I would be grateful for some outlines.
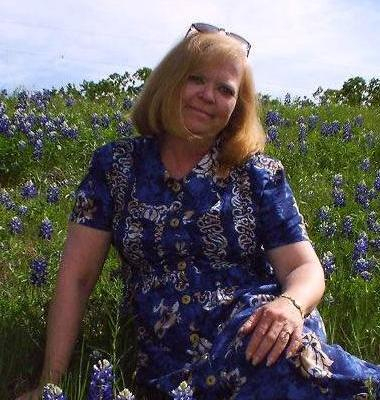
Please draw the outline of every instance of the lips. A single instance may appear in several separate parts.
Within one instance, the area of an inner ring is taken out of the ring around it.
[[[197,107],[192,106],[188,106],[188,107],[191,111],[195,111],[195,112],[208,117],[208,118],[212,118],[213,116],[213,115]]]

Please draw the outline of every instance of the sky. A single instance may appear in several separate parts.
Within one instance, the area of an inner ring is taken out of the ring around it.
[[[380,0],[151,0],[61,0],[56,2],[45,0],[0,0],[0,89],[4,88],[10,91],[19,88],[30,90],[64,86],[69,83],[79,84],[85,80],[97,81],[114,73],[133,72],[142,67],[154,68],[168,51],[181,39],[193,22],[207,22],[243,36],[253,44],[248,61],[252,67],[257,91],[282,99],[288,91],[293,96],[311,96],[320,85],[323,89],[340,89],[345,81],[352,77],[361,76],[368,81],[374,77],[380,78]]]

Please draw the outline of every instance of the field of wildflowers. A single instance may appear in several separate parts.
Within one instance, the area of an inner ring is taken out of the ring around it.
[[[46,319],[67,227],[67,218],[72,206],[74,191],[86,169],[93,150],[108,141],[135,134],[128,115],[133,102],[134,92],[88,96],[83,92],[66,90],[54,91],[45,90],[29,94],[23,91],[10,95],[5,92],[0,93],[0,383],[0,399],[9,399],[29,388],[37,380],[42,362]],[[263,103],[262,118],[268,137],[267,152],[282,161],[307,224],[309,234],[326,272],[327,290],[320,308],[330,341],[341,345],[353,354],[376,363],[380,362],[380,114],[377,107],[352,107],[332,104],[323,106],[294,104],[288,96],[284,102],[275,101]],[[119,306],[122,298],[122,285],[119,278],[116,254],[111,251],[100,279],[91,297],[70,368],[61,385],[62,390],[52,386],[45,389],[45,399],[134,399],[133,395],[127,388],[135,392],[133,377],[134,354],[133,323]],[[172,396],[177,399],[191,399],[191,390],[184,382]]]

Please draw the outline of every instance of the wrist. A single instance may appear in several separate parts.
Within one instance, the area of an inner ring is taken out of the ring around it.
[[[282,293],[279,297],[287,300],[297,309],[303,319],[305,316],[305,310],[303,306],[295,299],[293,297],[286,293]]]

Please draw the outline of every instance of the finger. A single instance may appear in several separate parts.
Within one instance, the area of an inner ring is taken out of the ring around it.
[[[263,310],[263,308],[260,308],[256,310],[240,328],[238,332],[240,334],[247,334],[253,331],[253,329],[257,324],[261,317]]]
[[[267,358],[267,362],[266,365],[269,366],[273,365],[278,359],[288,345],[291,340],[292,336],[292,335],[288,328],[283,328],[281,332],[279,334],[274,345]]]
[[[296,329],[293,334],[287,350],[286,357],[287,358],[294,356],[303,344],[302,341],[302,328],[296,328]]]
[[[265,358],[276,342],[279,336],[283,329],[284,325],[283,323],[278,321],[274,321],[270,328],[262,338],[259,344],[255,349],[254,345],[251,350],[251,354],[252,364],[256,365],[261,362]]]
[[[272,324],[271,320],[262,316],[262,317],[256,327],[255,327],[249,342],[247,346],[245,354],[246,356],[247,361],[248,361],[252,358],[252,354],[255,353],[258,347]]]

